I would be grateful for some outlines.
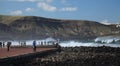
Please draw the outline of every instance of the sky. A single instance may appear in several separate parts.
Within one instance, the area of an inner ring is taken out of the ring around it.
[[[62,19],[80,20],[88,20],[100,22],[105,24],[109,24],[113,23],[113,24],[117,23],[120,24],[120,0],[0,0],[0,15],[5,15],[22,16],[37,16],[49,18]]]

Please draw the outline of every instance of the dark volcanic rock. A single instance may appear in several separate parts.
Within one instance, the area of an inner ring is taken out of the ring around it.
[[[120,66],[120,48],[116,48],[108,47],[102,46],[104,47],[76,47],[72,48],[74,47],[68,48],[63,48],[61,52],[59,53],[53,54],[55,55],[50,55],[46,57],[41,58],[37,58],[37,59],[31,62],[34,62],[29,65],[34,66],[36,65],[37,66],[37,65],[42,66]]]

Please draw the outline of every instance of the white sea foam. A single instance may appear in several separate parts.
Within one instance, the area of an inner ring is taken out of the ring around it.
[[[59,44],[63,47],[74,47],[78,46],[76,47],[83,46],[88,46],[92,47],[105,46],[116,47],[120,47],[120,44],[100,44],[92,42],[90,43],[85,43],[73,41],[66,41],[68,42],[63,42]]]
[[[106,36],[102,37],[99,37],[94,40],[95,42],[100,43],[105,43],[109,44],[110,43],[120,43],[120,36]]]

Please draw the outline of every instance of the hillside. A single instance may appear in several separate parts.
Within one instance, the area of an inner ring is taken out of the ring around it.
[[[64,39],[83,39],[94,38],[98,36],[109,35],[120,35],[120,27],[118,28],[114,25],[104,25],[94,21],[80,20],[67,20],[53,19],[40,17],[32,16],[8,16],[0,15],[0,39],[14,39],[12,40],[17,39],[37,39],[49,37],[52,37]]]

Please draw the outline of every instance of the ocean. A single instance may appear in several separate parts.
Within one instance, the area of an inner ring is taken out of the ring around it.
[[[120,47],[120,36],[104,36],[102,37],[98,37],[94,39],[90,40],[92,41],[83,40],[85,41],[81,40],[69,40],[65,41],[55,40],[54,38],[50,37],[49,37],[45,39],[38,40],[38,38],[36,41],[38,46],[39,45],[41,44],[42,41],[43,43],[46,42],[46,44],[52,45],[50,44],[53,44],[49,42],[55,42],[59,41],[60,42],[59,45],[63,47],[76,47],[85,46],[92,47],[105,46],[116,47]],[[26,45],[32,45],[33,40],[21,40],[23,41],[15,40],[11,40],[13,41],[9,40],[8,41],[11,41],[13,46],[20,45],[20,42],[26,42]],[[7,41],[1,41],[1,42],[5,42],[5,45]]]

